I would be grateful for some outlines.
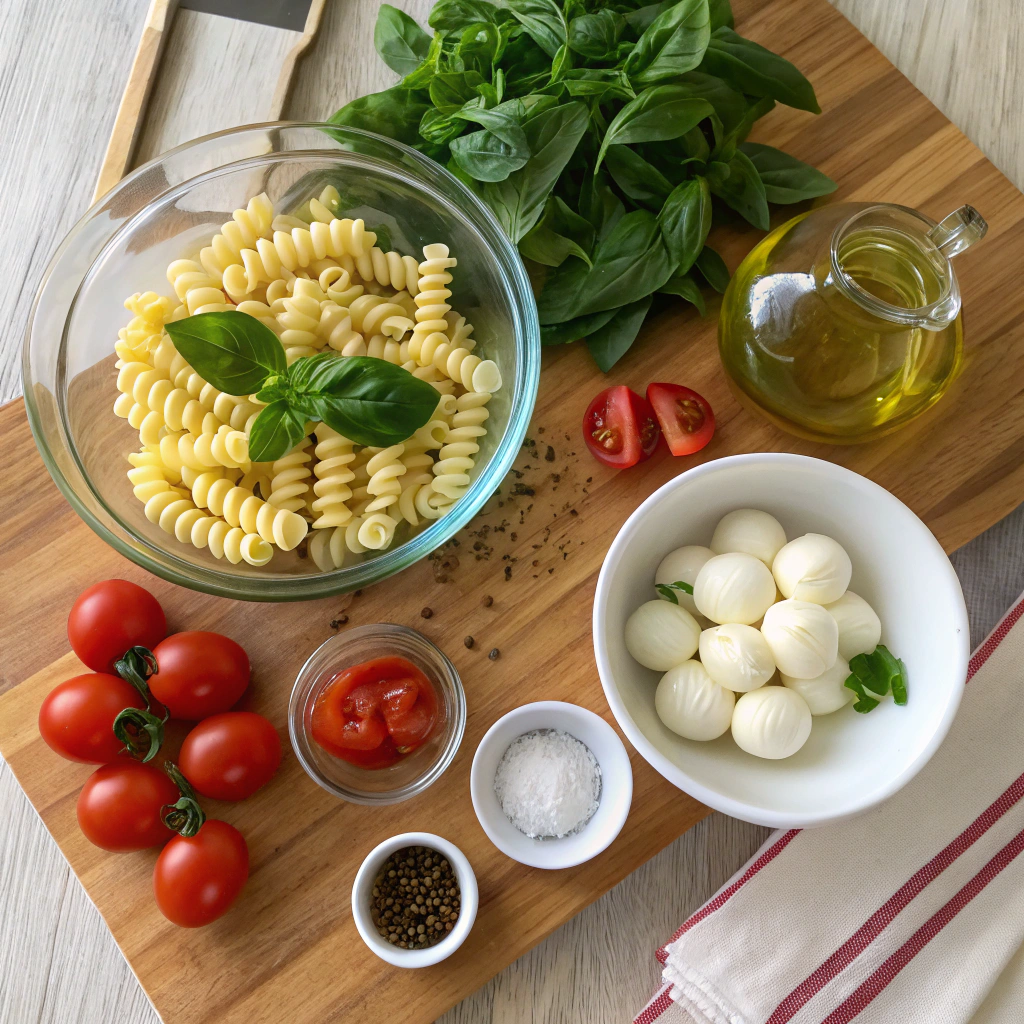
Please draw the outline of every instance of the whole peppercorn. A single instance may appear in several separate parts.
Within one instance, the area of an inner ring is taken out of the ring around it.
[[[493,597],[489,595],[485,595],[482,600],[482,605],[485,607],[491,607],[493,604]]]
[[[464,640],[464,644],[467,649],[470,649],[474,646],[475,642],[474,638],[471,636],[466,636]]]
[[[418,846],[396,851],[381,868],[375,879],[371,895],[370,914],[379,934],[390,943],[404,949],[426,948],[439,942],[451,931],[458,918],[461,907],[461,895],[457,878],[448,860],[430,848]]]
[[[488,655],[489,659],[493,661],[497,660],[500,656],[500,650],[497,648],[493,648]]]
[[[428,607],[424,607],[421,611],[421,617],[425,619],[430,619],[433,614],[432,609]]]

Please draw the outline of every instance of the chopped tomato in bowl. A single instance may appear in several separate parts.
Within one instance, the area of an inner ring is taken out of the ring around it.
[[[378,624],[348,629],[329,639],[314,652],[297,677],[289,705],[289,735],[297,758],[314,781],[337,796],[358,803],[394,803],[421,792],[443,773],[459,748],[465,725],[465,696],[456,666],[433,643],[416,631],[400,625]],[[490,670],[486,654],[459,647],[459,659],[472,662],[474,672]]]

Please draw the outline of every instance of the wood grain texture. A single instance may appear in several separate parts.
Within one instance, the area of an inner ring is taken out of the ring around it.
[[[623,1020],[646,996],[657,973],[649,951],[747,857],[761,831],[717,816],[707,820],[445,1017],[454,1024],[532,1019],[554,1022]],[[63,915],[55,901],[40,909],[34,899],[10,900],[14,885],[42,869],[39,885],[44,894],[68,873],[59,854],[14,786],[0,789],[0,806],[22,807],[13,830],[0,836],[0,853],[6,866],[14,860],[6,843],[31,851],[17,859],[18,871],[0,875],[0,956],[0,1020],[154,1020],[95,913],[72,878]],[[959,99],[966,114],[960,121],[979,143],[978,127],[1020,108],[998,102],[1020,83],[1020,51],[1012,39],[998,61],[957,62],[967,40],[984,38],[974,29],[989,18],[1005,29],[1013,24],[1002,4],[964,5],[955,2],[890,5],[870,0],[846,0],[842,9],[877,26],[884,49],[913,74],[935,74],[940,89],[928,92],[948,110]],[[370,87],[362,73],[381,74],[370,45],[373,15],[352,1],[328,7],[335,31],[345,28],[345,41],[325,35],[308,66],[315,74],[299,84],[290,109],[291,116],[324,116],[342,101]],[[1018,515],[956,557],[973,613],[984,595],[993,606],[1001,592],[1020,591],[1020,519]],[[106,63],[89,62],[90,53],[63,53],[31,68],[37,90],[72,67],[76,75],[90,68],[89,89],[98,94],[107,77],[113,104],[127,68],[109,70],[110,49],[101,52]],[[70,180],[90,152],[97,163],[104,138],[94,137],[95,123],[83,118],[66,130],[80,133],[81,145],[57,180]],[[39,234],[38,217],[15,239],[16,218],[0,218],[0,230],[12,231],[10,250],[23,259]],[[3,367],[11,368],[23,317],[1,319]],[[0,80],[0,110],[18,110],[31,91],[15,76],[12,87]],[[33,180],[25,161],[4,168],[9,201]],[[946,29],[927,50],[914,52],[914,33],[935,19],[937,10]],[[21,47],[27,17],[16,17],[0,26],[0,46]],[[135,997],[115,1010],[112,997],[83,1005],[78,995],[87,985]],[[49,246],[39,241],[38,267],[85,203],[71,207]],[[24,996],[15,1015],[8,997],[13,990]],[[1006,131],[1006,142],[1020,144],[1019,130]],[[1003,165],[1019,182],[1020,165]],[[129,23],[127,37],[136,36],[138,20]],[[320,62],[334,54],[329,75]],[[71,927],[79,919],[89,922],[82,930]],[[137,4],[135,17],[142,18],[145,5]],[[57,108],[55,93],[44,100]],[[8,372],[8,396],[15,378]]]

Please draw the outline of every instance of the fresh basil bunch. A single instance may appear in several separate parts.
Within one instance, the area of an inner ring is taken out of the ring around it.
[[[490,207],[525,259],[548,267],[538,299],[543,342],[554,345],[585,337],[597,363],[606,371],[631,347],[656,293],[680,296],[703,310],[699,279],[723,292],[730,275],[719,255],[705,244],[715,209],[722,203],[762,230],[769,227],[768,203],[793,203],[832,192],[836,186],[826,175],[772,147],[744,142],[754,122],[779,103],[819,113],[813,87],[791,63],[735,33],[729,0],[671,0],[647,5],[621,0],[438,0],[429,17],[430,34],[397,8],[382,4],[375,30],[375,47],[388,66],[404,77],[395,87],[354,100],[335,114],[331,122],[384,134],[414,147],[448,167]]]
[[[429,420],[438,402],[437,390],[401,367],[372,357],[342,357],[331,351],[297,359],[288,367],[280,339],[255,317],[236,311],[201,313],[167,324],[166,328],[177,350],[202,378],[221,391],[234,396],[250,395],[267,404],[254,421],[249,438],[249,455],[252,461],[273,461],[283,456],[306,435],[306,423],[319,420],[360,445],[383,447],[404,441]]]

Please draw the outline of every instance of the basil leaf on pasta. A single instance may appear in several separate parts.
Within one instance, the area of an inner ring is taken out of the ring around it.
[[[248,448],[250,459],[259,462],[271,462],[280,458],[300,442],[305,435],[306,417],[292,408],[286,400],[277,400],[266,406],[259,414],[253,424],[250,432]]]
[[[286,373],[285,355],[279,339],[270,329],[253,316],[235,311],[221,311],[196,314],[167,324],[166,329],[176,349],[201,377],[219,390],[234,396],[247,395],[258,391],[268,377]]]

